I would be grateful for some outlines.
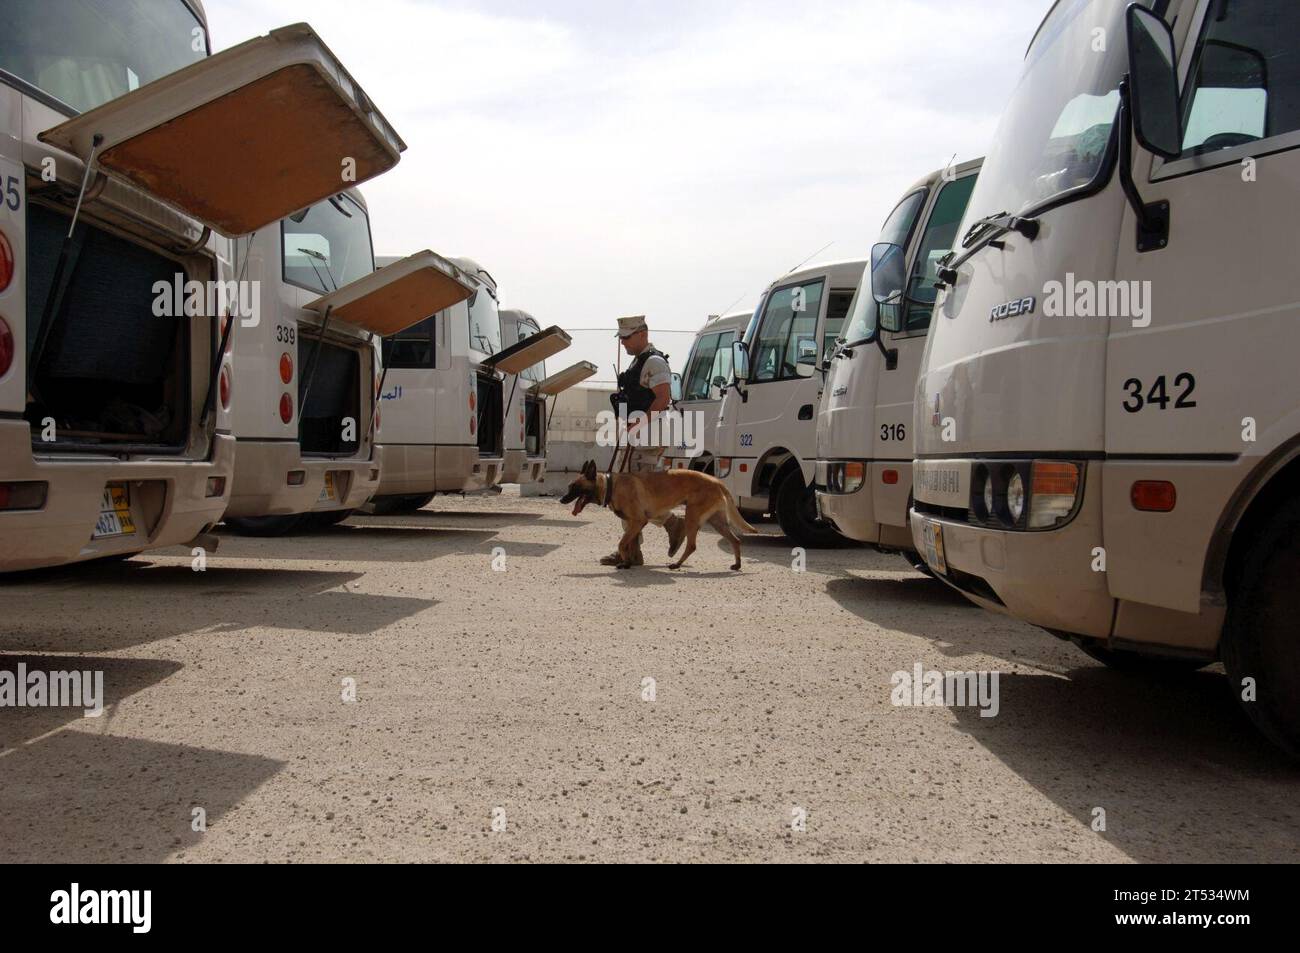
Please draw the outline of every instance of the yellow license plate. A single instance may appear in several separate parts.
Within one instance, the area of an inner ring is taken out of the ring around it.
[[[318,499],[318,503],[333,502],[337,502],[337,493],[335,481],[335,476],[333,472],[326,472],[324,476],[324,483],[322,490]]]
[[[113,483],[105,487],[100,513],[92,533],[92,539],[99,539],[133,535],[137,532],[131,516],[128,484]]]
[[[925,551],[924,556],[928,565],[936,572],[946,575],[948,569],[944,549],[942,524],[927,522],[922,525],[922,533]]]

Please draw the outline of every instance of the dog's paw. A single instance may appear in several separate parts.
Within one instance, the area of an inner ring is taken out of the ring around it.
[[[732,571],[740,571],[741,567],[741,562],[736,562],[730,566]]]

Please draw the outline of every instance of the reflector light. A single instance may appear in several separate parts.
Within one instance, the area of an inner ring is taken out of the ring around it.
[[[1136,481],[1131,487],[1131,502],[1136,510],[1151,512],[1171,512],[1176,506],[1176,489],[1173,483],[1166,481]]]
[[[15,352],[15,342],[10,328],[4,319],[0,317],[0,377],[4,376],[9,370],[12,365]]]
[[[220,497],[224,495],[226,481],[225,477],[208,477],[206,487],[206,496],[209,498]]]
[[[219,375],[219,392],[220,402],[223,410],[229,410],[231,405],[232,382],[231,377],[231,372],[229,366],[223,366]]]
[[[14,272],[14,257],[11,245],[4,233],[0,231],[0,292],[6,290],[11,282]]]
[[[887,469],[882,472],[882,482],[886,485],[896,485],[899,480],[899,474],[897,470]]]
[[[280,417],[285,424],[292,422],[294,409],[292,397],[288,393],[284,393],[280,399],[279,408]]]
[[[48,487],[47,482],[32,482],[16,482],[0,483],[0,510],[38,510],[44,508]]]
[[[305,470],[293,470],[287,472],[287,484],[291,486],[299,486],[304,485],[306,474]]]
[[[281,382],[287,385],[291,382],[293,375],[293,361],[291,356],[287,352],[282,354],[279,363],[279,371]]]

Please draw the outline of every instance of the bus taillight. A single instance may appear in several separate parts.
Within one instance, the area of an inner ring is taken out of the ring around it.
[[[8,325],[4,319],[0,317],[0,377],[4,376],[9,370],[12,365],[15,352],[14,338]]]
[[[287,392],[281,396],[279,407],[279,412],[283,423],[287,424],[291,423],[293,416],[293,401],[291,396]]]
[[[287,385],[291,382],[293,374],[293,361],[291,356],[287,352],[282,354],[279,363],[279,371],[281,382]]]
[[[0,231],[0,292],[7,289],[12,279],[14,271],[14,258],[12,248],[6,236]]]

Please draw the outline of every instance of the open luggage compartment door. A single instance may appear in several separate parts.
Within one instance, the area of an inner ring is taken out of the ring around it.
[[[482,363],[506,374],[518,374],[526,368],[543,361],[565,349],[571,344],[571,337],[558,326],[552,326],[536,334],[532,335],[493,355]]]
[[[597,372],[596,364],[586,361],[580,361],[548,377],[542,381],[533,384],[530,388],[530,393],[541,396],[551,396],[556,395],[589,378]]]
[[[229,238],[247,234],[392,168],[406,146],[309,25],[296,23],[216,54],[40,133],[39,139],[88,161],[94,151],[96,166],[106,174],[125,181]]]
[[[330,321],[342,321],[382,337],[394,334],[470,297],[475,289],[456,266],[438,254],[425,250],[383,267],[307,304],[305,308],[322,314],[330,308]]]

